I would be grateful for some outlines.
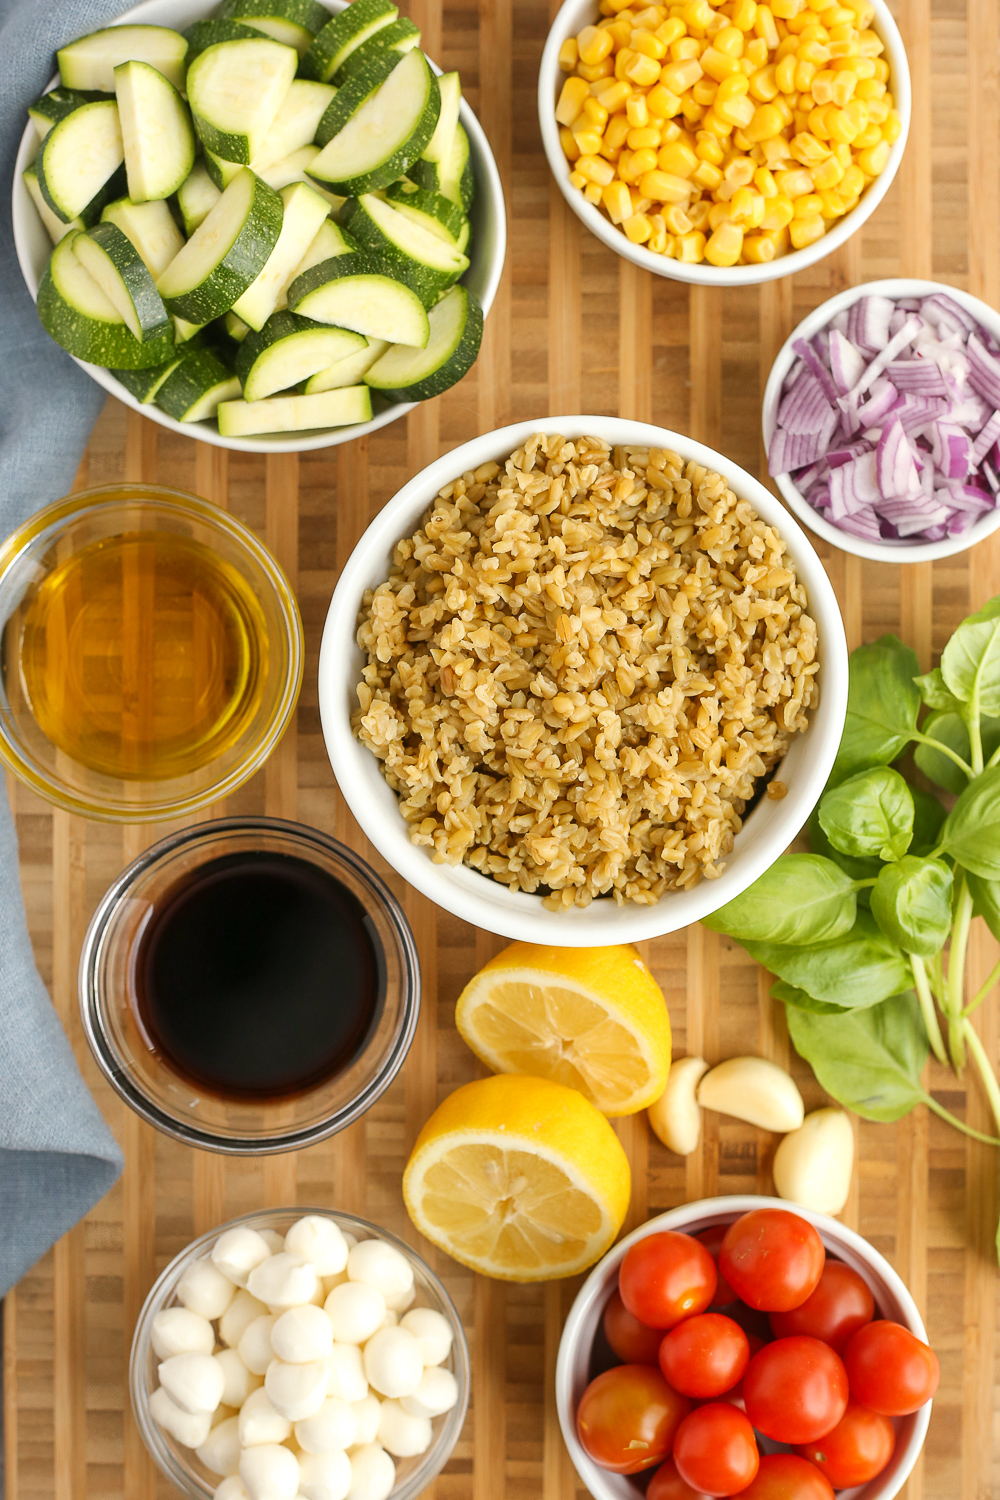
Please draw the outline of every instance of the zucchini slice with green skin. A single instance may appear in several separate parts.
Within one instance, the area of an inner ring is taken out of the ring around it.
[[[470,261],[447,240],[432,233],[379,197],[367,193],[356,199],[348,199],[340,213],[340,222],[360,244],[376,252],[392,269],[397,278],[415,291],[428,309],[434,306],[442,293],[455,283],[468,267]]]
[[[96,217],[110,194],[109,184],[124,160],[124,149],[117,102],[109,99],[82,105],[66,116],[49,131],[39,150],[35,163],[39,186],[51,210],[65,222],[81,216],[85,223]]]
[[[204,162],[206,170],[211,181],[220,192],[224,191],[242,168],[240,164],[221,157],[206,148],[204,152]]]
[[[233,312],[229,311],[223,319],[226,335],[239,345],[251,331],[248,325]]]
[[[128,185],[128,194],[134,203],[163,200],[171,196],[190,174],[195,161],[195,136],[187,106],[176,89],[163,75],[146,63],[131,61],[118,65],[114,74]]]
[[[251,164],[253,170],[262,176],[265,169],[285,159],[305,146],[313,143],[319,124],[336,93],[332,86],[311,80],[294,79],[280,107],[262,148]]]
[[[308,270],[326,260],[354,251],[359,248],[356,241],[341,228],[334,220],[327,218],[321,225],[290,281],[289,285]]]
[[[430,233],[444,239],[461,251],[465,249],[459,242],[468,229],[468,220],[460,206],[438,193],[428,191],[406,180],[392,184],[386,191],[386,200],[399,212],[410,218]]]
[[[436,79],[420,49],[413,49],[399,60],[381,83],[328,141],[310,169],[310,174],[346,196],[378,190],[407,174],[433,134],[440,110],[440,94]],[[359,73],[346,82],[321,123],[321,134],[345,95],[356,88],[363,88],[367,73]],[[374,74],[391,62],[391,55],[380,64],[371,64]]]
[[[183,90],[188,40],[177,31],[155,25],[129,24],[99,30],[77,39],[58,50],[56,57],[63,87],[79,90],[95,90],[108,94],[114,93],[114,69],[121,63],[134,60],[146,62],[161,73],[179,90]]]
[[[372,411],[370,393],[367,386],[362,385],[310,395],[293,395],[269,398],[255,402],[226,400],[218,408],[218,422],[220,434],[227,437],[247,436],[267,433],[292,432],[362,423],[371,419]]]
[[[382,54],[394,52],[401,56],[420,44],[421,36],[419,29],[409,18],[400,16],[394,21],[378,30],[347,57],[333,77],[333,82],[339,86],[345,83],[349,77],[365,69]]]
[[[469,140],[463,126],[459,123],[457,127],[451,153],[446,161],[437,163],[422,159],[414,163],[407,175],[421,187],[446,197],[467,212],[473,199],[475,185],[470,156]]]
[[[24,169],[22,176],[26,188],[33,202],[41,220],[53,244],[58,244],[67,234],[84,228],[82,219],[77,218],[65,223],[53,212],[45,200],[38,183],[37,173],[34,166]]]
[[[189,351],[161,385],[155,396],[155,403],[170,416],[180,422],[193,422],[215,416],[220,402],[233,399],[240,391],[239,380],[215,351],[208,347],[189,347]]]
[[[171,357],[174,345],[173,330],[169,329],[160,338],[143,343],[134,337],[114,306],[77,258],[74,247],[82,232],[74,230],[55,247],[39,287],[37,306],[39,318],[47,333],[66,351],[84,361],[114,369],[136,369],[158,366]]]
[[[82,92],[60,87],[56,87],[33,102],[28,108],[28,116],[35,126],[40,141],[44,139],[53,126],[66,116],[85,103],[94,102],[100,97],[93,91]]]
[[[77,238],[74,245],[77,258],[115,307],[136,339],[145,342],[160,338],[172,325],[155,283],[138,250],[117,224],[104,221]]]
[[[462,97],[460,80],[458,72],[451,72],[438,77],[438,83],[441,96],[441,109],[435,130],[423,153],[424,159],[431,162],[447,161],[452,151],[459,119],[459,111]]]
[[[168,310],[192,323],[203,324],[228,312],[261,273],[280,236],[284,208],[280,196],[246,167],[239,172],[187,243],[158,279],[158,288]]]
[[[364,250],[334,257],[315,266],[295,278],[287,292],[288,306],[300,315],[390,342],[424,347],[430,334],[427,313],[418,295],[396,278],[393,268]]]
[[[344,197],[331,192],[310,177],[308,169],[319,154],[319,148],[312,144],[301,147],[298,151],[271,166],[263,168],[258,174],[264,181],[277,190],[297,182],[305,183],[323,196],[331,207],[332,212],[337,212],[345,201]]]
[[[295,50],[261,35],[254,39],[221,42],[201,52],[188,69],[186,88],[196,130],[205,147],[226,160],[248,165],[261,150],[296,71],[298,56]]]
[[[349,56],[378,31],[393,23],[398,18],[398,9],[393,0],[355,0],[326,23],[317,34],[302,60],[302,75],[328,83],[344,64]]]
[[[323,147],[341,131],[376,92],[402,59],[396,54],[379,53],[365,69],[357,71],[342,87],[334,90],[334,97],[318,124],[315,134],[316,145]]]
[[[139,204],[132,203],[129,198],[121,198],[105,206],[101,220],[116,225],[134,245],[154,280],[162,273],[183,247],[184,240],[165,202],[155,201]]]
[[[429,313],[430,337],[425,348],[418,350],[397,345],[386,352],[364,375],[365,383],[392,399],[409,402],[427,400],[439,395],[461,380],[475,362],[480,349],[483,327],[483,315],[477,299],[466,287],[459,285],[453,287]]]
[[[367,341],[361,334],[327,325],[284,311],[274,313],[260,331],[250,332],[241,343],[235,366],[246,401],[262,399],[281,391],[287,391],[339,360],[367,348]]]
[[[221,196],[221,190],[212,179],[204,161],[197,161],[189,175],[177,190],[176,198],[186,234],[189,238],[202,223]]]
[[[215,16],[198,20],[184,30],[183,34],[188,42],[187,66],[189,67],[196,57],[207,48],[226,41],[241,40],[256,40],[260,34],[258,30],[244,23]]]
[[[175,342],[178,347],[192,342],[200,334],[207,325],[203,323],[195,323],[173,315]]]
[[[253,329],[261,330],[276,308],[305,253],[328,214],[329,206],[324,198],[311,187],[297,182],[280,190],[283,213],[280,234],[267,261],[254,281],[233,305],[233,311]]]
[[[305,54],[317,33],[325,26],[329,19],[329,11],[316,0],[225,0],[219,11],[220,16],[244,22],[281,43],[295,47],[301,57]]]
[[[184,350],[180,349],[162,365],[140,370],[119,369],[111,372],[132,396],[142,404],[151,404],[166,379],[178,366],[185,356]]]
[[[367,371],[392,346],[383,340],[369,339],[365,348],[343,358],[307,380],[303,388],[306,395],[355,385],[362,380]]]

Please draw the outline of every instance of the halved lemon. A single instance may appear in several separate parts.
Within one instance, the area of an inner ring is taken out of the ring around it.
[[[404,1202],[415,1225],[424,1235],[460,1263],[493,1278],[524,1282],[571,1276],[592,1264],[611,1246],[622,1225],[630,1198],[630,1171],[625,1153],[607,1120],[575,1090],[540,1078],[500,1075],[466,1084],[444,1100],[421,1131],[403,1176]]]
[[[654,1102],[665,1089],[670,1064],[671,1032],[665,996],[633,946],[570,949],[515,942],[493,958],[467,985],[457,1003],[456,1022],[462,1038],[493,1072],[522,1073],[546,1078],[578,1090],[604,1114],[615,1116],[636,1113]]]

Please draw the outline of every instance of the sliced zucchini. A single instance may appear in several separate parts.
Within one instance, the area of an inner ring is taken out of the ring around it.
[[[382,53],[393,52],[402,55],[420,44],[421,35],[419,29],[408,17],[401,17],[376,32],[354,51],[350,53],[333,78],[334,84],[341,85],[351,76],[364,69]]]
[[[217,16],[198,20],[184,30],[184,35],[188,42],[187,66],[190,67],[196,56],[210,47],[226,41],[241,40],[254,40],[261,34],[253,27],[235,20],[223,19]]]
[[[398,345],[388,350],[365,374],[364,380],[373,388],[394,399],[404,401],[421,401],[437,396],[458,382],[474,364],[480,349],[483,327],[483,315],[477,299],[466,287],[459,285],[453,287],[429,313],[430,335],[427,345],[421,351]]]
[[[46,202],[39,186],[36,169],[32,166],[24,170],[22,176],[24,183],[45,228],[54,245],[59,243],[68,233],[84,227],[82,219],[77,218],[65,223],[54,213]]]
[[[396,210],[414,221],[428,232],[446,240],[463,252],[465,245],[459,243],[463,236],[468,237],[468,219],[459,205],[437,193],[428,191],[407,180],[403,180],[391,185],[386,192],[386,198]]]
[[[315,266],[295,278],[287,292],[288,306],[303,316],[394,343],[403,343],[423,348],[430,336],[427,312],[416,293],[396,279],[393,269],[364,250],[334,257]]]
[[[188,69],[186,88],[196,130],[206,148],[227,160],[249,165],[261,149],[296,72],[297,52],[262,35],[255,39],[221,42],[202,51]]]
[[[469,141],[463,126],[458,123],[451,152],[446,162],[436,163],[423,159],[414,163],[406,175],[423,188],[442,195],[458,205],[467,213],[474,194],[474,178],[471,164]]]
[[[233,311],[253,329],[261,330],[276,308],[281,294],[285,291],[305,253],[328,214],[329,207],[325,199],[311,187],[297,182],[280,190],[283,213],[280,234],[265,264],[253,282],[233,305]]]
[[[177,190],[176,196],[186,236],[190,237],[202,223],[221,196],[221,190],[212,179],[205,162],[197,161],[189,175]]]
[[[392,346],[383,340],[369,339],[365,348],[338,361],[311,377],[304,385],[304,394],[313,394],[354,385],[361,381],[369,368]]]
[[[159,339],[172,327],[169,316],[151,275],[136,247],[118,226],[111,222],[102,222],[79,237],[73,245],[77,258],[115,307],[135,338],[143,342]]]
[[[233,180],[187,243],[157,280],[158,289],[170,312],[199,325],[222,315],[232,307],[262,271],[281,233],[283,210],[281,197],[245,167]]]
[[[55,247],[39,287],[37,306],[40,321],[48,334],[65,350],[79,359],[114,369],[133,369],[156,366],[170,358],[173,351],[173,331],[169,330],[158,339],[142,343],[134,337],[114,306],[78,259],[74,247],[82,231],[72,231]]]
[[[322,194],[334,212],[338,211],[345,201],[344,197],[330,192],[321,184],[314,181],[308,174],[308,169],[319,154],[319,148],[311,144],[302,147],[297,151],[272,166],[263,168],[258,174],[266,182],[276,190],[296,182],[303,182]]]
[[[143,61],[157,69],[178,89],[183,89],[188,41],[177,31],[154,25],[128,24],[99,30],[77,39],[59,50],[56,55],[62,83],[66,88],[114,93],[114,67],[126,61]]]
[[[230,311],[225,315],[224,324],[226,334],[237,344],[241,343],[250,332],[249,326],[240,319],[234,312]]]
[[[334,98],[322,117],[316,129],[315,140],[320,147],[324,146],[341,131],[376,92],[394,70],[401,59],[397,54],[386,54],[380,52],[364,70],[360,70],[340,88],[334,90]]]
[[[339,121],[341,101],[354,91],[363,89],[369,72],[377,76],[380,70],[391,63],[391,55],[348,80],[327,112],[317,137],[322,141],[328,123],[337,129],[311,166],[309,174],[347,196],[377,190],[407,174],[433,134],[440,110],[440,95],[437,82],[422,52],[415,48],[402,57],[379,85],[341,125]]]
[[[275,432],[291,432],[348,425],[368,421],[372,415],[370,392],[365,385],[310,395],[293,395],[269,398],[262,401],[226,400],[218,408],[219,433],[227,438]]]
[[[163,382],[155,396],[156,404],[170,416],[181,422],[193,422],[214,416],[221,402],[230,400],[239,395],[240,381],[215,351],[207,347],[193,347]]]
[[[371,37],[397,19],[398,9],[393,0],[354,0],[350,4],[328,21],[317,34],[302,60],[302,75],[328,83],[344,64],[349,56]]]
[[[285,159],[305,146],[313,143],[319,123],[336,93],[333,86],[310,80],[297,79],[292,82],[258,155],[250,165],[261,176],[265,169]]]
[[[116,369],[111,372],[132,396],[142,404],[149,404],[153,402],[158,391],[166,379],[178,366],[185,356],[183,350],[177,350],[173,356],[161,365],[141,370]]]
[[[160,72],[144,62],[130,61],[117,66],[114,75],[123,144],[129,196],[136,203],[167,199],[178,189],[190,173],[195,160],[195,137],[188,109],[177,90]]]
[[[460,80],[458,72],[452,72],[439,76],[438,83],[441,96],[441,109],[435,130],[423,153],[424,159],[431,162],[443,162],[448,160],[452,150],[459,119],[459,111],[462,97]]]
[[[28,115],[34,124],[40,141],[44,139],[51,128],[63,118],[85,103],[92,102],[98,97],[93,91],[82,92],[60,87],[56,87],[34,101],[28,108]]]
[[[329,12],[315,0],[225,0],[219,12],[223,17],[241,21],[277,41],[295,48],[301,57],[307,51],[315,36],[329,21]]]
[[[107,204],[102,213],[102,221],[114,224],[125,234],[135,247],[153,278],[157,278],[183,247],[184,240],[165,202],[159,200],[135,205],[126,197]]]
[[[53,212],[66,223],[79,215],[87,223],[95,219],[110,195],[109,183],[125,158],[117,103],[111,99],[85,104],[69,113],[49,131],[39,150],[35,165],[40,189]]]
[[[340,212],[340,222],[361,245],[369,247],[392,268],[393,274],[416,292],[427,308],[431,308],[447,288],[454,284],[469,266],[468,259],[447,240],[428,231],[381,198],[371,194],[366,194],[357,199],[349,199]]]
[[[337,361],[367,348],[367,341],[361,334],[327,325],[285,311],[273,313],[261,330],[250,332],[242,342],[236,360],[236,373],[240,377],[244,398],[249,401],[261,399],[280,391],[287,391]]]
[[[211,181],[220,192],[225,190],[233,179],[242,168],[239,163],[218,156],[213,152],[205,148],[204,153],[204,159],[206,170]]]
[[[179,346],[192,342],[204,329],[207,325],[203,323],[195,323],[173,315],[175,344]]]
[[[314,266],[326,260],[358,249],[357,243],[334,221],[328,218],[322,224],[295,271],[292,281]]]

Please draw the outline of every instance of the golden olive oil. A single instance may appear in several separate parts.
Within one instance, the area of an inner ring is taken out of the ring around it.
[[[264,617],[250,586],[236,570],[200,541],[165,530],[148,530],[104,538],[64,558],[29,589],[8,626],[4,654],[7,667],[18,662],[20,687],[41,730],[61,752],[97,772],[127,780],[163,780],[188,774],[219,757],[239,739],[258,706],[266,670],[267,641]]]

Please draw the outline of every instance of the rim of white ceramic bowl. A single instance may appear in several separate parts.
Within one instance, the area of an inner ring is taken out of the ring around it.
[[[212,1500],[213,1486],[204,1481],[179,1457],[184,1448],[159,1427],[148,1410],[150,1390],[147,1371],[152,1319],[172,1295],[183,1269],[205,1251],[221,1234],[234,1227],[275,1228],[277,1223],[313,1214],[329,1218],[358,1238],[375,1237],[384,1240],[401,1252],[433,1293],[437,1308],[449,1321],[453,1334],[451,1364],[459,1389],[458,1403],[448,1412],[427,1453],[394,1487],[388,1500],[416,1500],[448,1461],[460,1435],[469,1402],[471,1385],[470,1357],[463,1325],[450,1294],[424,1259],[402,1239],[390,1231],[359,1216],[326,1207],[295,1205],[255,1211],[228,1220],[191,1241],[163,1270],[148,1293],[137,1320],[130,1351],[129,1387],[132,1410],[144,1444],[161,1473],[193,1500]]]
[[[857,206],[810,246],[790,252],[766,264],[716,268],[708,263],[688,264],[652,252],[628,240],[625,234],[568,182],[572,168],[562,150],[554,111],[563,76],[557,57],[563,41],[577,34],[583,25],[599,21],[596,0],[565,0],[551,25],[541,59],[538,82],[538,108],[542,140],[551,171],[567,204],[590,231],[613,252],[654,274],[686,283],[725,287],[753,285],[795,274],[817,263],[845,243],[875,211],[887,193],[898,170],[906,144],[911,116],[911,81],[905,49],[895,21],[884,0],[870,0],[875,12],[874,28],[884,42],[890,67],[891,89],[902,127],[883,171],[864,192]]]
[[[392,403],[368,422],[302,434],[237,438],[224,438],[212,421],[181,423],[151,403],[140,403],[107,369],[68,356],[108,394],[165,429],[227,450],[263,453],[305,452],[337,446],[375,432],[409,413],[417,403]],[[471,212],[473,236],[468,279],[477,263],[477,248],[487,239],[483,225],[490,222],[494,244],[493,257],[484,268],[479,299],[485,319],[493,304],[503,272],[507,239],[505,202],[499,171],[486,135],[464,97],[460,105],[460,120],[467,133],[477,189]],[[41,252],[33,249],[32,241],[43,245],[46,261],[52,248],[23,181],[22,172],[31,165],[38,148],[35,130],[30,119],[20,139],[13,176],[11,202],[14,242],[21,273],[32,300],[36,302],[41,273]],[[209,0],[142,0],[107,23],[114,26],[135,23],[165,25],[180,29],[215,11]],[[349,0],[320,0],[333,15],[346,7]],[[429,58],[431,68],[439,77],[443,70]],[[46,88],[57,85],[59,75],[53,75]]]
[[[563,1437],[576,1471],[595,1500],[637,1500],[638,1493],[629,1477],[612,1474],[596,1465],[584,1451],[576,1435],[575,1413],[588,1379],[592,1345],[607,1298],[616,1282],[618,1269],[629,1247],[652,1233],[664,1230],[695,1232],[729,1222],[747,1212],[764,1207],[779,1208],[805,1218],[817,1229],[828,1250],[863,1275],[874,1295],[877,1308],[901,1321],[922,1341],[927,1342],[926,1329],[912,1295],[893,1267],[865,1238],[833,1218],[779,1198],[754,1195],[719,1196],[686,1204],[657,1215],[618,1242],[589,1273],[567,1315],[560,1341],[555,1372],[556,1404]],[[839,1491],[837,1500],[894,1500],[912,1470],[926,1437],[932,1404],[930,1400],[909,1417],[898,1419],[896,1450],[885,1471],[865,1485]],[[900,1428],[907,1433],[904,1443],[897,1440]]]
[[[685,436],[654,425],[594,415],[560,415],[522,422],[485,434],[444,455],[408,481],[372,521],[345,564],[330,604],[321,647],[318,680],[320,713],[327,750],[339,787],[359,825],[383,858],[412,885],[438,905],[474,925],[509,938],[571,947],[640,941],[682,928],[718,909],[756,880],[791,842],[819,798],[836,755],[845,714],[848,676],[847,646],[837,599],[819,557],[798,522],[762,484],[722,454]],[[652,906],[617,906],[610,897],[563,912],[546,911],[539,896],[513,891],[465,865],[438,864],[410,839],[396,796],[383,777],[376,757],[352,735],[350,719],[362,668],[354,633],[363,590],[385,581],[396,542],[411,533],[441,487],[487,460],[503,460],[537,431],[571,438],[594,434],[616,445],[646,445],[677,450],[684,458],[721,473],[733,490],[782,533],[809,598],[809,612],[817,622],[821,663],[820,700],[805,734],[796,737],[777,775],[789,788],[781,802],[763,798],[746,820],[723,874],[688,891],[670,892]]]
[[[887,278],[848,288],[825,301],[800,322],[782,346],[769,373],[762,401],[762,429],[766,451],[774,432],[782,388],[795,358],[793,344],[800,339],[810,339],[827,326],[834,316],[865,296],[881,295],[892,299],[929,296],[937,293],[946,294],[975,317],[1000,341],[1000,314],[988,304],[961,289],[937,281],[915,278]],[[963,534],[934,542],[872,541],[841,530],[819,513],[796,486],[788,474],[772,477],[788,505],[810,530],[840,550],[868,560],[907,563],[927,562],[954,555],[975,545],[1000,527],[1000,506],[983,516]]]

